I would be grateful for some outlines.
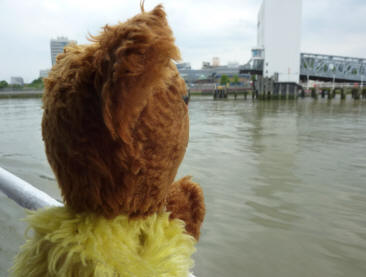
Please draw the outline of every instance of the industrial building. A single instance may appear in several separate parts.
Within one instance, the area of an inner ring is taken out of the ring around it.
[[[185,80],[187,84],[200,83],[220,83],[220,79],[222,75],[226,75],[228,77],[232,79],[235,75],[238,76],[239,82],[248,82],[250,78],[250,74],[243,74],[239,73],[239,67],[223,66],[207,66],[200,69],[193,69],[186,63],[182,64],[177,64],[177,68],[180,73],[181,77]]]
[[[184,62],[176,64],[177,68],[180,73],[181,77],[185,80],[187,84],[191,84],[215,83],[220,83],[221,76],[225,75],[231,79],[233,79],[237,75],[239,83],[249,82],[250,75],[245,73],[241,74],[239,71],[239,64],[236,62],[230,62],[226,65],[220,65],[220,61],[219,57],[212,57],[212,63],[205,61],[202,62],[202,69],[192,69],[190,63]]]

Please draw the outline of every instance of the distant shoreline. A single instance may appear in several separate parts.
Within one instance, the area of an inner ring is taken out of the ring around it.
[[[0,99],[13,98],[41,98],[43,95],[43,90],[0,90]],[[191,96],[212,96],[212,93],[203,93],[200,91],[195,91],[190,93]]]
[[[0,99],[9,98],[41,98],[43,94],[43,90],[37,90],[33,89],[35,90],[0,90]]]

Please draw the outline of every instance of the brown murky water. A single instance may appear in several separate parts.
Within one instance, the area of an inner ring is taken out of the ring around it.
[[[207,214],[195,259],[196,263],[194,271],[197,277],[222,276],[276,276],[280,277],[327,276],[366,276],[366,100],[354,102],[349,98],[346,102],[308,99],[292,102],[256,102],[239,100],[214,101],[210,98],[193,98],[189,106],[191,121],[191,134],[189,148],[178,175],[193,175],[195,181],[201,183],[206,197]],[[40,99],[0,99],[0,165],[59,199],[59,193],[45,157],[41,139],[40,124],[42,111]],[[6,276],[12,258],[23,241],[24,224],[20,220],[24,215],[24,211],[0,192],[0,276]]]

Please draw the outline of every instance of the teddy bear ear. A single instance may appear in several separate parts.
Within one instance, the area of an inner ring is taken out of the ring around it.
[[[102,33],[98,36],[91,36],[90,40],[99,44],[99,48],[96,53],[95,62],[99,68],[103,68],[105,72],[101,72],[99,73],[108,74],[108,78],[117,81],[125,77],[136,77],[153,68],[150,67],[158,67],[170,60],[180,60],[180,52],[174,43],[174,38],[171,30],[167,23],[166,14],[163,9],[162,5],[158,5],[150,12],[143,12],[138,15],[123,23],[113,26],[105,26]],[[105,71],[107,63],[109,65],[108,70]]]
[[[136,16],[123,23],[118,24],[114,26],[105,26],[102,33],[98,36],[91,36],[91,40],[96,43],[96,49],[94,57],[94,63],[95,71],[97,72],[103,105],[103,115],[105,123],[114,138],[121,134],[119,126],[125,122],[132,123],[134,119],[127,118],[133,115],[135,118],[139,111],[140,102],[147,98],[149,92],[148,88],[160,81],[164,80],[167,71],[166,69],[172,60],[180,60],[180,53],[174,42],[175,40],[166,18],[166,14],[162,6],[158,5],[151,12],[144,12],[142,6],[142,12]],[[123,104],[127,98],[129,103],[134,105],[134,114],[124,114]],[[119,116],[115,116],[115,112],[119,112]]]

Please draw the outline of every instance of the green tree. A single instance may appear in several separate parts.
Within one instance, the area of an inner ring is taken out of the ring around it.
[[[43,80],[40,76],[38,79],[33,80],[31,84],[33,85],[40,86],[38,85],[43,85]]]
[[[239,84],[239,79],[238,75],[234,75],[233,78],[233,83],[235,84]]]
[[[223,74],[221,77],[220,82],[221,85],[227,85],[225,84],[230,83],[230,80],[227,75]]]
[[[4,88],[8,87],[8,83],[4,80],[3,80],[1,81],[0,82],[0,88]]]
[[[23,86],[21,85],[16,84],[13,84],[9,86],[12,87],[14,89],[23,89]]]
[[[34,88],[38,89],[42,89],[44,86],[43,79],[40,77],[36,79],[31,82],[30,84],[26,85],[26,87]]]

